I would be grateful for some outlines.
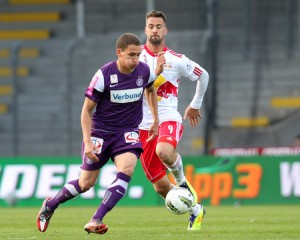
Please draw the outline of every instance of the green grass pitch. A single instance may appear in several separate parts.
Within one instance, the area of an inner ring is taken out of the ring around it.
[[[96,209],[96,207],[73,207],[63,206],[59,207],[53,216],[46,232],[41,233],[37,230],[35,222],[37,213],[40,208],[0,208],[0,240],[44,239],[51,240],[59,239],[66,240],[86,239],[151,240],[169,239],[174,240],[207,239],[212,240],[216,239],[225,240],[250,240],[268,239],[272,240],[277,239],[283,240],[300,239],[300,205],[294,205],[292,206],[243,206],[235,207],[233,206],[207,207],[207,214],[203,221],[201,231],[186,231],[187,225],[188,214],[178,216],[174,215],[167,211],[165,207],[117,207],[107,215],[104,222],[109,226],[108,232],[104,235],[87,234],[83,229],[83,227],[91,217]]]

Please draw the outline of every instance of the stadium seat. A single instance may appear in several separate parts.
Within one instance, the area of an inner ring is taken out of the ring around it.
[[[10,95],[12,93],[13,87],[10,85],[2,85],[4,86],[0,86],[0,96],[3,95]]]
[[[202,138],[196,137],[198,138],[192,138],[191,140],[192,148],[195,149],[199,149],[203,147],[204,145],[204,139]]]
[[[231,121],[231,126],[235,128],[246,128],[257,127],[261,127],[268,126],[270,121],[269,118],[265,117],[251,118],[243,117],[241,118],[233,118]]]
[[[61,18],[61,14],[58,12],[13,12],[9,13],[0,13],[0,24],[1,22],[5,23],[20,22],[24,23],[25,22],[58,22]]]
[[[10,67],[0,67],[0,77],[12,77],[12,68]],[[24,66],[21,66],[17,68],[17,76],[20,77],[27,77],[29,74],[29,68]]]
[[[31,5],[38,4],[36,5],[43,4],[68,4],[72,2],[72,0],[8,0],[8,4],[11,5]]]
[[[0,104],[0,114],[4,114],[4,113],[8,112],[8,108],[7,104],[1,103]]]
[[[34,58],[39,57],[40,53],[39,49],[35,48],[30,48],[24,47],[26,48],[21,48],[19,52],[19,57],[22,58]],[[7,58],[11,57],[11,50],[9,49],[3,48],[5,49],[0,49],[0,58]]]
[[[20,29],[18,30],[0,30],[0,39],[5,40],[15,40],[19,39],[28,40],[44,40],[49,39],[51,35],[50,30],[46,29],[31,29],[23,30],[25,29]]]
[[[300,106],[300,97],[298,96],[294,96],[296,97],[275,97],[271,99],[271,106],[274,108],[299,108]]]

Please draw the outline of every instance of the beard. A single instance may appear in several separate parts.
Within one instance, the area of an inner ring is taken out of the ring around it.
[[[158,36],[153,37],[155,36],[150,36],[149,40],[151,44],[156,45],[160,45],[163,40],[163,39]]]

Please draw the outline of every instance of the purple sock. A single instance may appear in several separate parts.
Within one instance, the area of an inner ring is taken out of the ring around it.
[[[105,195],[100,206],[97,210],[92,218],[94,219],[98,219],[102,221],[102,220],[107,213],[108,212],[112,209],[125,194],[127,189],[127,187],[131,179],[129,176],[121,172],[116,173],[116,178],[112,183],[107,189],[105,193]]]
[[[51,210],[55,210],[58,206],[58,205],[67,201],[75,197],[82,192],[79,186],[79,179],[75,180],[73,180],[64,185],[64,186],[54,197],[47,201],[47,208],[48,206]]]

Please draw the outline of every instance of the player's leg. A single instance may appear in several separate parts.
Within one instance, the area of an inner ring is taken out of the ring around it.
[[[82,145],[81,152],[82,160],[81,171],[79,179],[73,180],[66,183],[62,189],[57,193],[55,197],[51,198],[47,198],[45,199],[37,217],[37,223],[38,229],[42,232],[46,231],[50,220],[53,214],[55,209],[61,204],[75,197],[79,194],[84,192],[90,189],[95,183],[98,177],[100,169],[104,164],[108,161],[109,157],[106,150],[109,145],[109,141],[103,141],[103,145],[101,149],[101,153],[97,155],[100,161],[96,162],[92,162],[84,153],[84,149],[85,147],[83,142]],[[98,137],[102,139],[100,135]]]
[[[167,194],[174,186],[175,185],[171,184],[167,176],[165,174],[163,177],[156,181],[152,183],[154,188],[156,192],[160,194],[163,198],[165,198]]]
[[[184,172],[182,160],[181,156],[176,152],[176,148],[179,141],[182,135],[183,131],[183,127],[181,123],[173,121],[169,121],[167,122],[163,122],[160,127],[159,133],[159,137],[157,141],[156,153],[161,160],[172,174],[175,180],[177,186],[186,188],[190,191],[194,198],[193,206],[197,205],[198,197],[196,192],[192,186],[185,177]]]
[[[82,170],[79,179],[73,180],[68,182],[64,186],[55,196],[51,198],[49,197],[45,199],[39,212],[37,216],[37,226],[39,231],[43,232],[47,230],[50,220],[56,208],[61,204],[65,202],[90,189],[95,183],[99,174],[99,170],[89,171]]]
[[[154,188],[156,192],[162,196],[164,199],[167,194],[173,187],[166,175],[166,167],[158,157],[156,153],[156,147],[157,137],[151,141],[147,142],[146,140],[148,137],[148,131],[146,130],[140,130],[140,140],[142,144],[144,150],[140,157],[140,159],[143,169],[148,180],[152,183]]]
[[[177,185],[179,185],[186,180],[185,179],[183,169],[181,156],[176,152],[176,148],[179,141],[182,135],[183,131],[183,127],[181,123],[173,121],[169,121],[167,122],[163,122],[160,126],[159,133],[159,137],[157,141],[156,149],[156,153],[159,158],[172,174],[173,175]]]
[[[114,180],[107,189],[102,202],[90,221],[85,225],[84,230],[90,233],[102,234],[106,233],[108,229],[107,225],[103,223],[103,219],[108,212],[112,210],[115,206],[125,195],[132,175],[140,152],[133,149],[129,149],[128,151],[118,155],[114,156],[114,162],[116,166],[117,170],[116,178]]]
[[[167,122],[163,122],[160,127],[159,132],[159,137],[157,141],[156,153],[160,159],[172,174],[175,180],[176,184],[178,186],[186,182],[181,156],[176,152],[176,148],[181,137],[183,132],[183,126],[181,123],[173,121],[169,121]]]

